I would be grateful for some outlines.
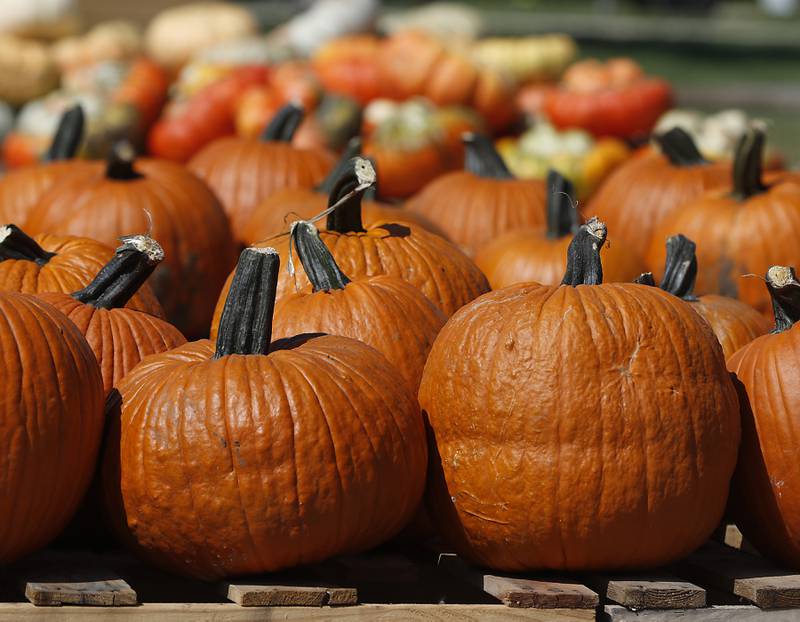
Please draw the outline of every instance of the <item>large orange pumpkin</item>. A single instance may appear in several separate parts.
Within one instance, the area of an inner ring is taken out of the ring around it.
[[[193,157],[188,165],[189,169],[208,184],[220,199],[230,222],[231,228],[237,239],[242,239],[245,224],[259,203],[274,193],[285,188],[306,187],[311,188],[321,182],[335,163],[335,157],[326,150],[297,148],[290,143],[303,117],[303,108],[290,103],[279,111],[264,131],[260,139],[232,137],[221,138],[211,143]]]
[[[342,175],[346,175],[352,167],[351,159],[361,154],[361,138],[352,138],[338,163],[324,181],[315,188],[289,188],[275,192],[257,206],[243,228],[241,237],[245,244],[255,244],[287,230],[289,221],[299,219],[309,219],[322,212],[342,197],[331,195]],[[362,201],[362,213],[364,221],[367,226],[379,221],[408,222],[422,227],[435,233],[441,233],[436,226],[419,214],[387,204],[374,201]]]
[[[359,341],[337,336],[306,335],[270,343],[279,260],[273,249],[246,249],[242,254],[215,345],[205,339],[146,359],[119,384],[121,414],[105,455],[104,488],[115,527],[151,561],[175,571],[204,579],[262,572],[316,562],[337,554],[354,553],[373,547],[397,533],[411,517],[423,493],[427,456],[424,426],[415,397],[383,355]]]
[[[732,182],[684,204],[670,217],[664,219],[654,235],[646,260],[647,266],[655,272],[663,265],[664,252],[663,243],[657,242],[677,233],[682,233],[698,242],[698,260],[703,269],[698,273],[697,290],[702,293],[716,293],[742,300],[768,316],[771,309],[770,298],[757,279],[741,278],[749,274],[762,274],[772,265],[790,265],[800,263],[800,247],[796,244],[800,236],[800,178],[795,175],[777,172],[764,178],[762,171],[762,157],[765,138],[763,129],[754,126],[750,128],[738,145],[734,165]]]
[[[28,219],[31,233],[50,233],[84,235],[113,246],[119,237],[138,231],[148,231],[163,244],[165,259],[155,271],[151,283],[170,321],[190,337],[207,334],[216,297],[235,259],[235,248],[224,212],[209,188],[179,164],[165,160],[135,159],[131,149],[119,144],[112,152],[106,165],[95,163],[90,174],[61,181],[42,198]]]
[[[502,234],[481,248],[475,258],[475,262],[487,277],[493,289],[497,289],[520,282],[535,282],[547,285],[556,285],[561,281],[566,267],[567,248],[581,224],[581,217],[574,198],[574,188],[571,182],[552,169],[547,176],[546,226],[523,228]],[[603,261],[604,277],[607,282],[630,282],[642,271],[643,261],[624,244],[603,244],[601,255]]]
[[[434,339],[445,322],[445,316],[416,288],[397,277],[384,275],[365,277],[352,281],[342,272],[312,223],[295,222],[291,233],[300,262],[312,286],[313,292],[300,292],[286,296],[276,304],[273,332],[275,339],[305,333],[324,333],[354,338],[371,346],[380,352],[394,365],[416,396],[425,362]]]
[[[733,298],[712,294],[696,297],[694,290],[698,269],[695,243],[681,234],[666,239],[666,259],[660,288],[688,302],[709,324],[720,342],[726,360],[735,352],[759,336],[767,333],[770,327],[769,323],[764,316],[750,306]],[[656,285],[651,272],[640,275],[636,282],[649,285]]]
[[[490,289],[486,278],[470,259],[451,243],[418,227],[402,223],[375,222],[366,231],[362,225],[361,196],[376,180],[375,170],[365,158],[356,158],[350,163],[350,174],[341,176],[331,195],[341,197],[336,207],[327,217],[326,230],[319,234],[342,270],[353,279],[384,274],[399,277],[418,288],[448,317],[463,305]],[[304,272],[298,270],[292,275],[285,271],[280,275],[278,286],[278,299],[297,291],[307,291],[312,288]],[[288,237],[268,241],[280,253],[282,260],[288,263],[290,251]],[[212,331],[219,322],[230,282],[230,276],[215,310]]]
[[[407,202],[407,209],[421,214],[441,228],[453,242],[460,246],[467,254],[472,255],[482,246],[502,233],[522,227],[541,225],[545,223],[545,211],[546,195],[545,184],[540,180],[519,180],[514,178],[488,138],[473,134],[466,134],[464,138],[466,149],[464,170],[446,174],[433,181]]]
[[[12,292],[0,292],[0,350],[3,356],[0,375],[3,397],[0,403],[0,564],[5,565],[43,546],[58,534],[70,518],[87,489],[93,472],[104,424],[102,382],[99,368],[91,349],[76,327],[56,309],[33,296]]]
[[[655,230],[659,225],[689,201],[702,195],[707,189],[723,187],[730,176],[730,165],[726,163],[709,163],[703,159],[689,135],[680,128],[675,128],[664,134],[653,137],[660,148],[651,150],[620,165],[602,184],[590,202],[588,209],[606,222],[616,238],[640,256],[645,257]],[[657,242],[662,246],[664,237],[659,237]]]
[[[85,161],[73,159],[83,139],[84,115],[81,107],[76,105],[63,114],[52,143],[44,158],[44,163],[30,165],[10,172],[0,178],[0,222],[13,222],[24,226],[31,210],[43,194],[59,180],[82,170],[86,165]]]
[[[559,569],[573,571],[655,567],[683,557],[705,541],[723,516],[740,434],[736,394],[719,345],[708,324],[684,302],[656,288],[624,283],[603,284],[599,250],[605,239],[606,227],[594,219],[583,225],[570,246],[567,271],[561,285],[518,284],[485,295],[458,311],[438,334],[425,368],[418,398],[430,422],[439,456],[431,462],[431,503],[440,532],[470,561],[501,570]]]
[[[46,292],[68,293],[86,287],[115,253],[110,247],[89,238],[43,234],[31,237],[14,225],[0,226],[0,290],[34,294]],[[126,306],[158,317],[164,317],[163,309],[149,286],[145,283],[136,294],[127,302]]]
[[[93,350],[101,369],[105,394],[109,394],[115,385],[146,356],[168,350],[183,344],[186,340],[177,329],[163,320],[142,312],[123,307],[139,289],[164,257],[162,248],[152,239],[146,236],[131,236],[125,238],[112,259],[102,268],[93,281],[84,288],[71,294],[50,292],[39,294],[41,298],[66,315],[78,328]]]
[[[800,316],[800,285],[792,267],[774,266],[767,271],[766,283],[774,305],[775,329],[770,334],[759,337],[741,349],[728,360],[728,367],[737,377],[742,414],[742,441],[731,496],[736,523],[760,552],[794,569],[800,568],[800,460],[796,429],[800,416],[800,328],[796,323]]]

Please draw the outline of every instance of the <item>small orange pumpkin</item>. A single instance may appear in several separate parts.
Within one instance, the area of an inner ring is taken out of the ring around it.
[[[579,212],[574,201],[574,188],[572,183],[552,169],[547,175],[547,223],[545,227],[522,228],[501,235],[482,247],[476,255],[475,262],[487,277],[493,289],[497,289],[520,282],[535,282],[547,285],[555,285],[560,282],[566,267],[567,248],[581,225]],[[642,271],[643,262],[623,244],[604,244],[601,250],[604,270],[604,277],[607,282],[630,282]]]
[[[70,293],[88,285],[94,277],[113,256],[115,251],[104,244],[88,238],[42,234],[31,238],[15,225],[0,226],[0,291],[14,291],[33,294],[48,292]],[[144,284],[125,306],[163,319],[164,310],[149,285]]]
[[[698,269],[695,243],[681,234],[666,239],[666,259],[660,288],[688,302],[696,312],[708,322],[720,342],[726,359],[749,342],[770,330],[769,322],[757,311],[750,306],[733,298],[712,294],[696,297],[694,290]],[[651,272],[640,276],[637,282],[649,285],[656,285]]]
[[[279,111],[264,131],[260,139],[232,137],[220,138],[204,148],[192,158],[188,165],[189,169],[207,183],[220,199],[230,222],[234,236],[241,241],[245,233],[245,225],[259,203],[277,191],[285,188],[306,187],[310,188],[320,183],[334,165],[335,159],[329,151],[318,149],[300,149],[290,143],[303,117],[303,108],[289,103]]]
[[[175,348],[186,341],[181,332],[165,321],[140,311],[123,307],[139,289],[164,257],[163,250],[154,240],[146,236],[130,236],[125,238],[113,257],[99,272],[93,281],[84,288],[71,294],[61,293],[40,293],[39,297],[55,307],[71,320],[87,340],[99,363],[106,397],[121,379],[146,356]]]
[[[503,233],[521,227],[542,225],[545,221],[546,190],[542,180],[519,180],[514,178],[488,138],[473,134],[465,134],[466,153],[464,170],[446,174],[433,181],[408,201],[407,208],[424,216],[441,228],[453,242],[460,246],[468,255],[473,255],[483,245]]]

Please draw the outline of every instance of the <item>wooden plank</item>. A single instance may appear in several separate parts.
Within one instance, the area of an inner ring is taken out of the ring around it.
[[[800,607],[800,575],[778,569],[762,558],[739,551],[710,540],[702,548],[675,566],[680,573],[697,582],[721,590],[726,590],[750,601],[763,609]]]
[[[667,576],[651,577],[612,578],[606,582],[605,593],[607,599],[633,610],[648,609],[692,609],[706,606],[706,590],[692,583]]]
[[[764,611],[757,607],[749,605],[727,605],[713,606],[705,608],[667,611],[663,610],[650,610],[632,611],[620,605],[605,605],[604,610],[606,622],[797,622],[800,618],[800,612],[793,610],[782,610]]]
[[[406,621],[417,622],[588,622],[595,620],[595,610],[533,609],[516,609],[498,605],[453,605],[369,604],[340,608],[278,607],[274,608],[242,607],[232,603],[218,604],[145,604],[132,608],[110,608],[78,607],[44,610],[27,603],[2,603],[0,607],[0,622],[40,622],[46,614],[48,622],[140,622],[196,622],[201,619],[216,622],[264,622],[269,620],[318,622],[328,620],[336,622],[363,622],[375,620],[382,622]]]
[[[228,599],[243,607],[288,606],[321,607],[325,605],[344,606],[356,605],[358,601],[357,590],[353,588],[313,586],[290,586],[262,584],[244,584],[226,583],[225,588],[225,594]]]
[[[510,607],[550,609],[562,608],[571,609],[593,609],[599,605],[598,594],[584,585],[575,581],[556,577],[550,578],[532,578],[517,576],[503,576],[485,573],[478,569],[470,567],[455,554],[441,554],[439,558],[439,566],[445,570],[480,588]]]
[[[119,574],[102,566],[94,556],[82,554],[70,555],[50,555],[46,553],[38,557],[31,558],[15,569],[17,581],[27,599],[36,606],[50,606],[77,605],[107,607],[132,606],[137,604],[137,594]]]

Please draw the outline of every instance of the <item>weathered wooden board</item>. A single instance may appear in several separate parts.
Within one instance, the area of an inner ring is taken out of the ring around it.
[[[609,622],[796,622],[800,621],[800,610],[778,610],[766,611],[752,605],[726,605],[703,608],[667,611],[663,610],[652,610],[632,611],[620,605],[608,605],[604,607],[605,619]]]
[[[313,586],[290,586],[278,585],[225,583],[226,598],[243,607],[288,606],[321,607],[326,605],[343,606],[357,605],[358,600],[357,589],[353,588]]]
[[[594,582],[590,582],[590,586],[604,594],[607,599],[633,610],[650,609],[692,609],[706,606],[706,592],[703,588],[692,583],[668,576],[651,576],[644,575],[640,577],[609,578],[600,585]]]

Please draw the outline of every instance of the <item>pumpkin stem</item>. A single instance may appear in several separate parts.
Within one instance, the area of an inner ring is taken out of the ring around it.
[[[117,248],[114,257],[101,269],[93,280],[84,288],[71,294],[72,297],[80,302],[99,308],[111,309],[123,307],[141,287],[164,257],[164,253],[160,245],[153,239],[145,235],[135,235],[120,238],[122,245]]]
[[[633,281],[635,284],[639,284],[647,286],[655,287],[656,285],[652,272],[646,272],[641,274]]]
[[[272,324],[280,260],[277,250],[268,247],[264,248],[247,247],[243,250],[240,256],[219,324],[214,359],[234,354],[245,355],[267,354],[271,343]]]
[[[353,166],[351,160],[356,157],[360,156],[362,151],[362,142],[360,137],[353,137],[348,143],[340,158],[337,163],[328,175],[315,189],[319,192],[330,196],[340,178],[350,172]]]
[[[678,234],[667,239],[666,244],[666,257],[664,275],[659,287],[664,290],[686,301],[696,301],[698,297],[694,296],[694,289],[698,267],[696,255],[696,244],[682,234]]]
[[[775,321],[775,328],[770,332],[779,333],[788,330],[800,319],[800,283],[797,279],[793,268],[786,266],[771,266],[766,274],[766,283],[772,302]]]
[[[328,215],[326,225],[327,230],[342,233],[361,232],[365,231],[362,224],[361,209],[361,203],[364,192],[376,181],[375,171],[370,161],[361,157],[355,157],[348,161],[348,165],[342,172],[330,193],[328,203],[329,208],[336,206]]]
[[[130,181],[142,178],[144,176],[134,169],[136,157],[135,149],[128,141],[122,140],[113,145],[108,155],[105,174],[106,178],[118,181]]]
[[[557,239],[577,233],[580,224],[578,211],[574,205],[574,184],[552,168],[547,175],[546,185],[548,194],[546,210],[547,218],[547,237],[551,239]]]
[[[496,150],[491,140],[485,136],[473,133],[465,133],[462,138],[465,148],[464,170],[481,177],[497,179],[513,179],[514,177],[505,164],[502,158]]]
[[[261,138],[262,141],[268,141],[291,142],[296,132],[304,117],[304,110],[301,105],[294,103],[289,103],[284,106],[278,111],[262,133]]]
[[[13,223],[0,227],[0,261],[9,259],[33,261],[41,266],[45,265],[57,254],[46,251],[33,239],[15,225]]]
[[[606,240],[607,230],[605,225],[595,217],[591,219],[581,226],[568,247],[566,272],[561,284],[570,286],[585,285],[597,285],[602,283],[602,264],[600,256],[600,250]]]
[[[661,151],[668,159],[672,165],[685,167],[697,165],[708,164],[708,161],[703,158],[690,135],[686,131],[679,127],[675,127],[663,134],[656,134],[652,137],[658,145]]]
[[[47,162],[66,160],[75,156],[82,141],[84,128],[85,116],[81,106],[77,104],[64,112],[61,117],[55,134],[48,150],[43,156],[43,160]]]
[[[752,123],[741,137],[736,148],[733,169],[733,175],[734,195],[741,200],[745,200],[753,196],[764,192],[767,188],[762,179],[762,167],[765,133],[763,125]]]
[[[329,291],[335,289],[343,289],[351,281],[340,269],[333,256],[320,237],[317,228],[311,223],[307,221],[297,221],[292,224],[290,235],[297,249],[297,253],[314,291]]]

